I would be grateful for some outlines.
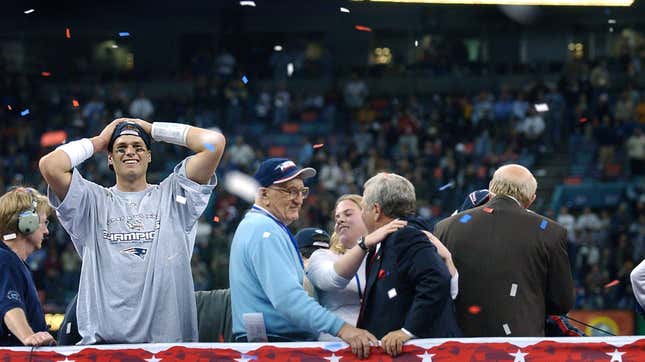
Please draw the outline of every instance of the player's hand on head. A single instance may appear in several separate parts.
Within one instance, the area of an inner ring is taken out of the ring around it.
[[[107,151],[107,148],[112,135],[117,125],[126,120],[125,118],[117,118],[111,122],[102,130],[100,134],[93,139],[95,141],[94,143],[95,153],[100,152]]]

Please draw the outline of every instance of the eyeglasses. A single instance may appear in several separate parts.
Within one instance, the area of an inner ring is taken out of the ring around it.
[[[269,188],[277,190],[288,194],[289,196],[289,200],[291,200],[296,199],[300,194],[304,200],[309,194],[310,189],[307,187],[303,187],[302,189],[290,188],[289,189],[275,186],[271,186],[273,187],[267,187]]]

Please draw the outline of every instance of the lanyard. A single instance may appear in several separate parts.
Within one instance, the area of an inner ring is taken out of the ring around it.
[[[304,271],[304,264],[299,249],[298,244],[289,230],[286,225],[269,213],[261,208],[255,205],[252,206],[252,211],[260,213],[270,218],[276,223],[287,233],[299,259],[301,265]]]
[[[356,274],[355,277],[357,284],[358,290],[359,300],[362,300],[362,294],[360,280],[358,274]]]

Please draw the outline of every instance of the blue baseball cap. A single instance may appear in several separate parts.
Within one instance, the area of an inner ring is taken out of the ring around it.
[[[458,210],[458,213],[484,204],[488,201],[490,197],[490,193],[488,189],[477,190],[472,192],[467,196],[462,205]]]
[[[299,247],[300,248],[312,246],[323,248],[329,248],[330,237],[328,233],[324,230],[320,228],[302,228],[294,237]]]
[[[258,169],[254,175],[254,177],[262,187],[267,187],[273,184],[283,183],[298,177],[305,179],[316,176],[316,170],[310,167],[302,168],[298,168],[294,162],[286,158],[269,158],[261,163]]]
[[[151,138],[149,134],[139,125],[137,123],[124,121],[120,123],[116,126],[114,131],[110,139],[108,146],[108,151],[112,152],[113,145],[116,139],[121,136],[126,135],[131,135],[136,136],[142,138],[148,149],[150,149],[151,142]]]

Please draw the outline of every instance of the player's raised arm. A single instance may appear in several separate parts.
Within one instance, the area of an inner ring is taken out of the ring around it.
[[[59,147],[55,150],[42,157],[39,162],[39,168],[43,177],[51,189],[60,200],[64,199],[67,193],[72,180],[72,169],[77,166],[95,154],[106,150],[113,132],[117,124],[123,121],[123,119],[116,119],[105,127],[99,135],[90,139],[86,138],[70,142]]]

